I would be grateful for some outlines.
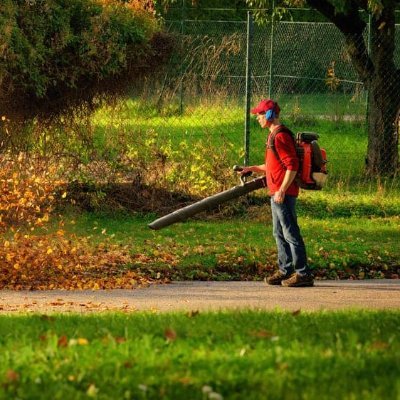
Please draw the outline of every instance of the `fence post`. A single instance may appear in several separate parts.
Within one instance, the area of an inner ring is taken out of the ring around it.
[[[251,95],[251,83],[252,61],[252,54],[253,30],[253,20],[252,15],[249,10],[247,13],[247,40],[246,63],[246,77],[245,94],[246,98],[245,103],[245,124],[244,147],[244,165],[249,165],[249,161],[250,135],[250,117]]]
[[[369,128],[369,105],[370,91],[368,87],[366,87],[367,92],[366,97],[366,125],[365,123],[366,129],[367,134],[368,136]],[[368,54],[370,57],[371,51],[371,23],[372,17],[371,13],[369,13],[368,20],[368,33],[367,31],[368,36],[367,47]]]
[[[179,88],[179,100],[180,98],[179,111],[180,115],[183,115],[183,67],[181,63],[180,83]],[[186,16],[186,0],[182,0],[181,7],[181,34],[183,37],[184,33],[184,24]]]
[[[274,17],[275,1],[273,0],[272,5],[271,20],[271,24],[270,45],[270,49],[269,70],[269,76],[268,93],[268,97],[271,98],[272,94],[272,76],[273,56],[273,52],[274,32]]]

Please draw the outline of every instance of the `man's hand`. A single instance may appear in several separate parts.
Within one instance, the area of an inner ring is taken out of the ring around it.
[[[239,166],[235,166],[233,167],[234,171],[235,171],[241,175],[243,175],[248,174],[253,172],[257,173],[261,173],[265,174],[266,169],[265,164],[261,164],[263,165],[244,166],[244,167]]]
[[[239,171],[237,172],[241,175],[244,175],[250,173],[254,172],[253,171],[253,168],[251,167],[244,167]]]
[[[282,204],[284,202],[285,196],[285,192],[284,192],[280,190],[274,193],[274,202],[278,204]]]

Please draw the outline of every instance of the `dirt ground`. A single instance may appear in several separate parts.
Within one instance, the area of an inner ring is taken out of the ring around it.
[[[263,282],[208,282],[196,281],[176,282],[151,286],[129,290],[65,291],[56,290],[48,291],[18,291],[4,290],[0,291],[0,313],[31,313],[74,312],[80,313],[114,311],[131,312],[139,311],[156,312],[181,311],[205,311],[235,309],[281,310],[295,311],[300,310],[307,311],[353,309],[400,309],[400,280],[390,280],[336,281],[322,280],[316,282],[313,288],[288,288],[277,286],[270,286]]]

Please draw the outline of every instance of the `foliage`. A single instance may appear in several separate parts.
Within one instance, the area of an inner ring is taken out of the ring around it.
[[[0,102],[2,114],[14,120],[18,117],[41,115],[51,115],[86,103],[92,105],[99,101],[98,96],[124,91],[128,83],[136,82],[150,67],[152,71],[164,61],[168,51],[167,39],[161,35],[161,27],[151,11],[147,10],[143,2],[132,0],[124,2],[117,0],[53,0],[49,1],[39,0],[26,1],[4,0],[0,7],[0,85],[1,91]]]
[[[263,0],[246,0],[247,5],[261,11],[256,14],[261,20],[265,17],[265,12],[263,17],[262,11],[272,10],[274,5],[282,8],[293,7],[300,8],[309,5],[307,0],[283,0],[279,1]],[[384,6],[381,0],[369,0],[366,2],[358,2],[360,7],[372,13],[377,15],[381,13],[384,7]],[[353,7],[351,2],[343,0],[334,0],[328,2],[336,9],[337,13],[346,13],[350,11]]]
[[[169,20],[179,20],[183,17],[189,20],[211,20],[242,20],[246,18],[246,4],[245,0],[198,0],[194,1],[186,0],[155,0],[157,11]]]
[[[21,153],[15,158],[12,154],[6,154],[1,155],[0,185],[1,183],[0,196],[0,222],[2,231],[9,227],[18,225],[22,223],[31,229],[42,224],[47,221],[52,210],[52,200],[54,200],[55,191],[61,182],[54,179],[55,166],[48,167],[43,161],[27,160],[25,155]]]

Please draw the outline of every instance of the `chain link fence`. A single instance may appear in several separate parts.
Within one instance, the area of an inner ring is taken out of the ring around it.
[[[167,29],[177,35],[180,48],[162,76],[148,83],[139,99],[136,95],[130,112],[134,115],[136,125],[143,132],[156,131],[157,140],[168,138],[169,148],[178,151],[182,142],[194,147],[202,142],[210,153],[223,154],[225,163],[263,163],[266,131],[262,131],[253,118],[247,119],[249,105],[254,106],[260,99],[270,97],[278,101],[281,107],[281,120],[294,131],[316,131],[320,136],[320,145],[328,151],[330,180],[331,184],[360,182],[364,184],[369,148],[374,142],[368,137],[369,111],[369,94],[355,70],[346,49],[344,37],[333,24],[324,22],[305,22],[273,21],[261,26],[248,21],[182,20],[166,21]],[[394,109],[399,110],[399,99],[398,86],[388,87]],[[395,48],[400,49],[400,26],[396,25]],[[398,125],[392,142],[396,147],[395,153],[398,158]],[[368,37],[368,30],[364,38],[368,46],[373,45],[374,37]],[[396,66],[400,68],[400,51],[394,53]],[[396,175],[389,183],[397,183]],[[251,78],[246,83],[246,71]]]

